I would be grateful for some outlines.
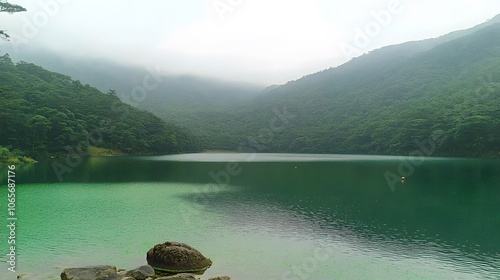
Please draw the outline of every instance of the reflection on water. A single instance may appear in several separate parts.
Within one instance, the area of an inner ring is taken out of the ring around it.
[[[449,216],[428,216],[426,220],[413,220],[405,213],[399,213],[405,217],[393,221],[393,215],[382,216],[375,213],[368,215],[361,213],[370,210],[365,204],[361,209],[358,204],[347,205],[352,198],[339,199],[315,198],[307,196],[300,198],[290,197],[285,194],[257,192],[251,189],[243,193],[222,194],[209,204],[210,208],[225,215],[227,225],[240,231],[242,235],[252,232],[260,232],[266,235],[276,235],[280,238],[289,239],[306,239],[310,241],[319,241],[320,246],[329,246],[339,253],[359,256],[364,255],[378,257],[388,263],[402,263],[400,267],[394,268],[393,274],[409,267],[417,271],[425,269],[443,275],[440,279],[500,279],[500,255],[498,240],[495,230],[500,224],[488,225],[490,232],[484,232],[473,225],[463,224],[464,229],[457,228],[451,231],[445,227],[438,227],[433,225],[443,223]],[[419,274],[426,279],[437,279],[431,274]],[[384,273],[371,271],[382,278]],[[484,223],[492,222],[485,218]],[[449,209],[451,215],[454,209]],[[448,221],[448,227],[453,223]],[[344,199],[346,204],[340,203]]]
[[[233,274],[238,279],[500,279],[500,243],[497,232],[500,227],[500,161],[491,159],[462,159],[428,158],[408,176],[406,183],[390,188],[384,176],[385,171],[397,174],[403,158],[372,156],[204,154],[156,157],[90,158],[65,176],[61,184],[28,184],[28,182],[59,182],[48,163],[38,165],[19,174],[24,181],[20,188],[20,215],[26,226],[20,228],[19,241],[25,268],[32,271],[43,266],[66,266],[105,263],[128,267],[143,264],[145,251],[157,242],[176,240],[192,243],[214,260],[215,265],[209,270],[214,274]],[[236,162],[239,173],[229,174],[227,162]],[[0,195],[7,195],[2,188]]]

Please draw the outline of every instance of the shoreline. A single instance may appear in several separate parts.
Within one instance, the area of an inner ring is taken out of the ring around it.
[[[77,155],[69,158],[97,158],[101,157],[106,158],[110,157],[145,156],[183,155],[188,154],[204,154],[208,155],[213,154],[248,154],[232,150],[208,150],[197,152],[191,152],[168,154],[127,154],[120,151],[104,149],[100,149],[91,151],[89,149],[89,154],[84,156]],[[0,160],[0,166],[4,165],[19,164],[19,165],[26,164],[34,164],[45,161],[52,160],[65,160],[67,157],[52,156],[43,158],[36,160],[26,156],[20,156],[16,157],[9,157],[8,159]],[[273,154],[296,155],[335,156],[357,156],[378,157],[376,156],[385,157],[393,157],[408,158],[413,156],[406,155],[388,154],[347,154],[315,153],[311,154],[307,153],[296,153],[280,152],[276,153],[272,152],[266,152],[264,153],[253,153],[256,154]],[[500,153],[497,155],[468,156],[446,155],[420,156],[429,159],[449,159],[472,160],[484,159],[485,160],[489,159],[494,160],[500,159]]]

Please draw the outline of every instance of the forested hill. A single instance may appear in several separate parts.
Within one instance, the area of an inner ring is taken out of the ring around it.
[[[284,132],[282,137],[275,139],[281,145],[269,148],[285,147],[287,151],[302,152],[354,153],[407,154],[419,149],[417,141],[435,140],[436,149],[433,155],[475,156],[500,155],[500,25],[497,23],[480,29],[468,35],[438,45],[426,51],[420,51],[394,60],[395,54],[382,49],[353,60],[341,66],[308,76],[275,89],[255,101],[265,112],[276,106],[286,106],[298,115],[294,122],[294,126]],[[420,43],[407,44],[408,49]]]
[[[488,22],[470,29],[451,33],[442,37],[381,48],[337,67],[328,69],[279,86],[271,86],[260,92],[256,86],[224,83],[191,77],[160,77],[161,83],[138,104],[134,104],[155,114],[167,122],[186,127],[196,138],[197,147],[204,150],[221,150],[271,152],[381,154],[406,155],[422,150],[422,141],[432,146],[431,154],[435,156],[500,156],[500,15]],[[196,150],[192,137],[177,127],[167,125],[151,114],[135,110],[119,101],[116,96],[102,93],[92,87],[26,63],[13,64],[5,55],[0,63],[0,110],[1,124],[0,145],[18,148],[36,156],[54,155],[65,151],[64,146],[74,146],[83,140],[86,145],[100,146],[129,153],[164,153]],[[103,70],[81,67],[75,72],[102,87],[115,88],[122,98],[130,94],[130,89],[144,79],[144,71],[118,68],[103,62]],[[103,135],[102,142],[94,143],[90,137],[97,132]]]
[[[110,89],[116,90],[118,96],[123,102],[151,112],[167,122],[189,129],[200,141],[200,146],[204,149],[211,149],[215,146],[233,150],[236,144],[235,129],[229,128],[231,120],[224,119],[233,112],[237,113],[239,107],[261,93],[265,86],[238,82],[230,82],[189,75],[166,75],[162,69],[157,69],[154,65],[147,67],[127,66],[103,59],[82,58],[63,55],[44,49],[40,49],[35,46],[26,46],[22,52],[15,53],[14,60],[18,61],[23,60],[33,62],[53,71],[65,74],[96,87],[101,90],[106,91]],[[157,83],[147,91],[146,98],[138,100],[132,97],[132,92],[135,87],[142,84],[145,77],[154,76]],[[207,127],[206,120],[210,121]]]
[[[348,153],[407,155],[419,150],[421,141],[432,142],[432,155],[459,156],[500,156],[500,26],[498,17],[490,22],[465,31],[457,32],[438,38],[383,48],[357,58],[343,65],[310,75],[278,87],[273,86],[252,100],[215,108],[207,107],[192,114],[188,127],[201,138],[202,148],[256,151],[263,152]],[[295,116],[279,129],[272,130],[271,121],[285,111]],[[161,102],[147,109],[160,114]],[[185,114],[191,114],[189,105],[177,108]]]
[[[6,149],[38,159],[49,157],[65,156],[70,153],[88,154],[91,147],[104,148],[112,152],[130,154],[176,153],[198,150],[191,135],[178,127],[166,123],[151,113],[140,110],[121,102],[113,91],[105,94],[94,88],[72,79],[68,76],[48,71],[33,64],[22,62],[15,64],[6,53],[0,59],[0,144],[4,158]]]

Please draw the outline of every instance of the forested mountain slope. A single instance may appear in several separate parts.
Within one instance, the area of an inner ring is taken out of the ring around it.
[[[199,149],[270,152],[332,153],[394,154],[406,155],[421,149],[418,143],[432,141],[432,155],[463,156],[500,156],[500,16],[486,23],[467,30],[459,31],[437,38],[386,47],[354,59],[343,65],[312,74],[280,86],[272,86],[262,90],[257,86],[234,83],[225,83],[189,76],[160,76],[154,89],[148,90],[144,99],[129,103],[152,112],[166,121],[184,127],[196,136]],[[81,133],[77,121],[68,125],[79,140],[87,132],[99,129],[98,121],[117,122],[117,133],[106,134],[101,145],[131,153],[171,152],[195,150],[195,144],[185,131],[164,124],[151,115],[141,112],[131,120],[123,119],[108,108],[118,100],[116,96],[103,94],[68,77],[45,71],[28,63],[13,64],[4,57],[2,64],[1,82],[2,98],[9,96],[9,104],[2,102],[8,123],[27,124],[19,130],[7,132],[20,140],[22,150],[43,151],[50,154],[59,152],[69,138],[58,144],[33,141],[48,130],[45,120],[33,117],[40,115],[50,120],[50,129],[54,130],[54,118],[60,111],[70,118],[87,123]],[[87,63],[88,68],[78,66],[70,72],[104,88],[115,89],[119,98],[126,102],[134,87],[142,84],[145,75],[153,75],[145,70],[123,68],[104,63]],[[0,145],[14,146],[17,142],[2,133]],[[63,110],[74,105],[79,109],[74,111],[75,119]],[[55,115],[43,109],[49,105],[57,107]],[[92,104],[84,95],[94,92]],[[30,73],[28,81],[37,81],[24,84],[21,80]],[[3,121],[1,129],[14,129]],[[26,118],[11,117],[26,113]],[[89,119],[93,110],[99,113]],[[3,85],[7,76],[7,84],[10,88]],[[120,103],[120,108],[130,108]],[[162,124],[150,126],[150,122]],[[58,134],[55,130],[50,138]],[[45,91],[52,93],[45,97]]]
[[[184,129],[166,123],[151,113],[143,111],[123,103],[112,92],[105,94],[90,86],[74,80],[67,76],[49,71],[33,64],[22,62],[15,64],[7,54],[0,57],[0,137],[0,146],[7,147],[12,150],[17,150],[36,159],[52,156],[64,156],[72,153],[87,154],[90,146],[106,148],[128,154],[172,153],[194,151],[198,148],[192,138]]]
[[[380,49],[355,59],[343,65],[310,75],[278,87],[274,86],[252,100],[214,109],[208,105],[205,110],[191,111],[189,106],[178,108],[194,115],[189,126],[201,138],[202,148],[237,150],[253,141],[253,148],[247,149],[267,152],[340,153],[407,154],[419,149],[417,141],[434,141],[436,148],[432,155],[472,156],[499,156],[500,141],[500,24],[492,22],[469,30],[424,42],[412,42]],[[286,109],[290,114],[295,116],[283,130],[265,134],[278,110],[282,112]],[[148,108],[158,114],[162,103],[158,103],[153,107]]]
[[[377,51],[353,60],[345,65],[308,76],[273,90],[255,102],[262,108],[269,110],[274,106],[286,106],[297,114],[296,123],[278,142],[285,141],[286,150],[305,152],[326,152],[404,154],[418,148],[414,140],[441,139],[446,136],[446,141],[440,141],[436,154],[451,155],[498,155],[500,144],[500,24],[494,24],[466,36],[439,45],[427,51],[417,53],[405,59],[393,60],[383,58],[391,55],[380,50],[381,56]]]
[[[206,149],[210,149],[215,146],[222,147],[231,147],[236,145],[234,133],[226,129],[225,118],[230,113],[261,93],[264,86],[245,83],[221,81],[206,78],[187,75],[169,75],[154,65],[145,68],[122,65],[101,59],[95,59],[65,56],[43,49],[28,46],[21,52],[15,53],[14,59],[32,62],[59,73],[63,73],[106,92],[111,89],[116,91],[119,98],[124,102],[136,107],[150,111],[169,123],[174,123],[179,126],[187,128],[201,140],[200,145]],[[138,98],[133,97],[135,87],[142,85],[146,77],[151,77],[152,87],[149,87],[145,95]],[[209,119],[211,123],[208,130],[205,122]],[[217,139],[218,143],[214,143],[213,139]],[[226,133],[232,134],[226,137]]]

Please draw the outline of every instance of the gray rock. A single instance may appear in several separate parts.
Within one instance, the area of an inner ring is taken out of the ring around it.
[[[211,278],[208,280],[230,280],[230,277],[226,276],[221,276],[217,277]]]
[[[99,278],[105,278],[111,275],[116,274],[117,271],[115,266],[90,266],[92,267],[74,268],[68,268],[64,270],[61,274],[61,280],[95,280]]]
[[[182,274],[178,274],[171,276],[166,276],[158,278],[155,279],[157,280],[197,280],[200,278],[197,278],[194,274],[184,273],[180,273]]]
[[[129,276],[134,278],[137,280],[145,280],[149,277],[155,277],[155,272],[153,268],[151,266],[147,265],[143,265],[143,266],[130,270],[125,273],[125,276]]]
[[[112,274],[105,277],[101,277],[94,279],[97,280],[136,280],[135,278],[128,276],[121,272],[117,272],[119,273]]]
[[[152,266],[157,272],[178,273],[187,272],[201,274],[212,265],[212,261],[204,256],[198,251],[190,246],[182,243],[174,242],[164,242],[166,243],[156,245],[148,251],[146,257],[148,264]]]
[[[113,273],[115,274],[111,274],[107,276],[102,276],[95,279],[96,280],[123,280],[124,277],[125,279],[125,276],[123,275],[117,274],[119,273]]]

